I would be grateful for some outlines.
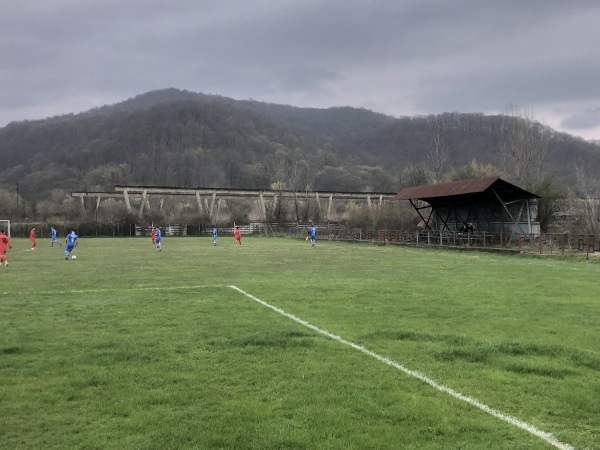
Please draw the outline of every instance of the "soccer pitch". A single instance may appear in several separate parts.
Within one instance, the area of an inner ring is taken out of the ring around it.
[[[77,260],[64,260],[64,247],[50,247],[50,239],[38,239],[38,251],[27,251],[29,240],[14,239],[8,267],[0,267],[0,448],[289,449],[435,449],[600,448],[600,302],[598,292],[599,264],[527,257],[319,241],[314,249],[301,239],[243,237],[241,247],[235,247],[231,236],[220,237],[216,247],[210,238],[163,238],[164,251],[156,252],[148,238],[82,238],[75,252]]]

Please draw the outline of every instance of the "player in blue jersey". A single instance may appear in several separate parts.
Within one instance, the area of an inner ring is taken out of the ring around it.
[[[313,248],[316,244],[316,227],[311,222],[311,225],[309,229],[307,234],[307,238],[309,238],[311,242],[311,246],[313,246]]]
[[[51,247],[53,247],[55,243],[59,245],[60,247],[61,243],[57,241],[57,234],[56,230],[52,227],[51,228],[51,237],[52,241],[51,243]]]
[[[156,227],[155,232],[155,237],[154,241],[157,249],[157,251],[162,251],[162,234],[160,229],[158,228],[160,227]]]
[[[71,233],[67,235],[66,240],[65,255],[65,259],[68,260],[70,254],[78,244],[78,237],[75,231],[71,231]]]
[[[218,229],[216,226],[214,227],[213,228],[212,236],[213,238],[213,245],[215,246],[217,245]]]

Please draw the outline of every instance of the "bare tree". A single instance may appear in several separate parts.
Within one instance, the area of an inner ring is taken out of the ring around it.
[[[525,112],[521,112],[517,106],[510,104],[505,112],[500,145],[500,150],[504,171],[508,178],[515,184],[529,188],[538,185],[543,179],[545,175],[545,165],[550,135],[550,130],[545,126],[534,120],[532,114]]]
[[[547,231],[556,219],[564,198],[564,189],[557,183],[552,174],[546,171],[546,161],[552,130],[546,126],[534,120],[530,113],[522,112],[514,105],[510,105],[505,112],[500,147],[500,151],[503,161],[504,173],[510,181],[540,196],[538,203],[538,220],[542,231]]]
[[[477,163],[476,159],[472,159],[469,163],[463,166],[457,170],[453,168],[449,174],[450,180],[455,181],[486,178],[500,174],[500,170],[490,164],[485,165]]]
[[[428,142],[428,150],[427,157],[432,175],[432,181],[437,184],[441,182],[444,173],[449,160],[449,153],[450,155],[449,145],[445,135],[443,119],[439,116],[435,116],[433,119],[433,127],[431,135]]]
[[[287,151],[283,148],[279,148],[275,153],[271,161],[269,168],[269,174],[271,178],[271,183],[277,183],[283,189],[287,189],[287,184],[286,182],[288,170],[289,165]]]
[[[398,175],[398,188],[400,189],[428,184],[429,182],[426,170],[422,165],[410,165],[403,168]]]
[[[308,162],[302,158],[302,152],[299,148],[293,152],[289,152],[283,149],[277,151],[274,157],[271,169],[273,189],[280,191],[279,194],[280,200],[279,204],[281,209],[283,207],[281,191],[285,190],[294,192],[293,202],[295,217],[299,221],[301,215],[298,194],[300,192],[307,192],[312,189],[314,178],[311,174]],[[309,195],[306,195],[307,200]]]
[[[581,199],[576,202],[576,210],[585,227],[585,231],[592,234],[596,234],[600,233],[600,183],[594,178],[589,175],[583,163],[578,161],[575,168],[577,177],[577,188],[581,195]]]

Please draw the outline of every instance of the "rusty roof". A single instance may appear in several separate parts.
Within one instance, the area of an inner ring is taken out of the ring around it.
[[[501,192],[503,197],[508,196],[512,198],[518,197],[523,198],[539,198],[539,196],[526,191],[501,179],[498,175],[481,179],[472,179],[433,185],[426,185],[407,188],[404,189],[390,199],[391,201],[404,200],[412,200],[416,199],[428,201],[445,197],[468,196],[491,193],[492,189]]]

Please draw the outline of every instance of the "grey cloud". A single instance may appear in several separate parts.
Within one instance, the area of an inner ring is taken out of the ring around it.
[[[582,112],[577,113],[569,116],[561,121],[561,126],[571,129],[578,130],[593,128],[600,126],[600,107],[596,108],[588,109]]]
[[[4,12],[0,17],[0,126],[19,115],[74,105],[81,99],[81,108],[101,99],[125,98],[148,90],[170,87],[289,104],[300,99],[316,107],[355,105],[398,115],[416,111],[432,113],[451,110],[467,112],[501,110],[510,102],[525,106],[600,100],[598,84],[600,53],[597,20],[600,15],[600,5],[595,1],[544,0],[489,2],[430,0],[290,0],[171,1],[135,0],[18,2],[0,0]]]
[[[577,66],[576,61],[555,60],[555,61],[532,62],[521,66],[495,67],[489,70],[485,68],[474,68],[469,72],[456,76],[446,76],[442,74],[430,80],[429,89],[422,97],[421,107],[427,109],[440,109],[447,111],[459,104],[473,111],[478,108],[483,110],[502,109],[511,102],[525,105],[540,104],[550,101],[561,102],[587,100],[591,97],[598,99],[600,95],[595,80],[600,72],[600,65],[597,61],[587,66]]]

